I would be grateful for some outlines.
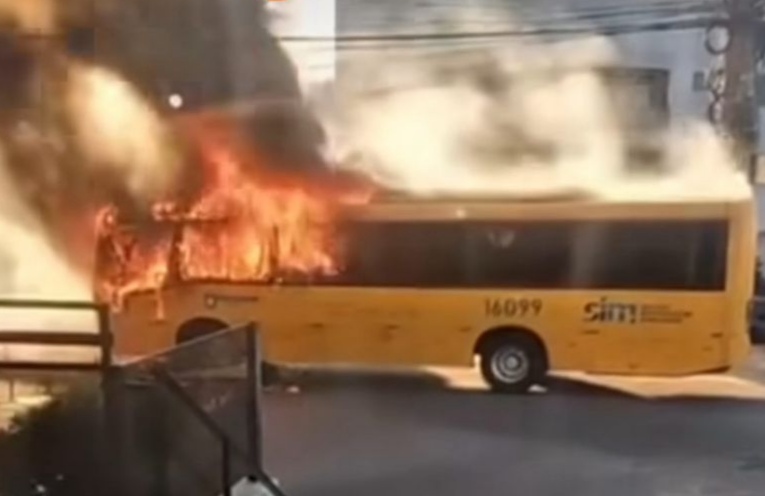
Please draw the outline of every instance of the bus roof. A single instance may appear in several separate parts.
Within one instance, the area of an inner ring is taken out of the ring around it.
[[[678,219],[723,219],[731,215],[733,205],[751,203],[748,199],[671,201],[604,201],[582,196],[569,196],[537,198],[463,196],[415,197],[400,195],[376,197],[371,203],[347,208],[344,216],[350,220],[403,222],[410,221],[506,220],[534,220],[545,221],[564,220],[631,219]]]
[[[626,220],[661,220],[725,219],[732,215],[735,206],[753,209],[752,198],[728,199],[709,199],[642,201],[607,201],[597,199],[580,191],[571,190],[547,195],[519,196],[449,194],[434,196],[417,196],[400,192],[387,191],[377,195],[368,203],[342,206],[340,216],[346,220],[366,222],[413,222],[422,221],[507,220],[552,221],[613,219]],[[177,216],[150,220],[149,225],[181,226],[224,223],[230,220],[224,217],[195,217]],[[130,230],[146,226],[147,222],[132,222],[124,218],[118,223],[117,228]]]

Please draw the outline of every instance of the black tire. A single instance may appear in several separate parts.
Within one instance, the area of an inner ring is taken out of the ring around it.
[[[534,338],[522,335],[499,335],[488,340],[479,350],[481,374],[491,390],[498,393],[515,394],[522,394],[528,392],[532,386],[542,383],[547,373],[547,366],[544,351]]]

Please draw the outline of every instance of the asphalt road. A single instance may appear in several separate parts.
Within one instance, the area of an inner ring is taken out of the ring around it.
[[[343,376],[308,379],[299,394],[269,393],[265,397],[266,461],[268,471],[278,478],[290,496],[507,496],[511,495],[662,496],[762,496],[765,492],[765,400],[761,390],[746,400],[725,397],[724,391],[737,389],[729,380],[710,381],[718,398],[704,397],[705,381],[690,388],[692,395],[647,398],[567,381],[556,381],[549,392],[522,397],[501,397],[473,388],[452,389],[433,377]]]

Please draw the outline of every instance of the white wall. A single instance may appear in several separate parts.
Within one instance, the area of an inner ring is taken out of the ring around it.
[[[624,65],[669,69],[670,73],[670,86],[669,91],[670,111],[673,118],[685,118],[689,117],[705,119],[709,96],[706,91],[694,91],[693,80],[695,72],[708,70],[712,67],[713,59],[704,51],[703,30],[690,30],[657,32],[615,36],[610,38],[616,46]]]

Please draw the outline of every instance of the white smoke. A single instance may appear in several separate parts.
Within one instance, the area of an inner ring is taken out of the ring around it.
[[[712,127],[703,122],[686,122],[675,126],[663,136],[664,160],[664,174],[647,178],[629,177],[616,177],[610,182],[595,183],[597,194],[608,200],[645,200],[680,201],[694,199],[712,199],[735,200],[750,197],[752,193],[745,174],[737,169],[730,150]]]
[[[52,47],[39,47],[29,51],[32,57],[49,57],[65,67],[58,74],[62,79],[49,86],[60,92],[49,96],[56,101],[53,106],[63,117],[71,146],[77,149],[78,163],[65,159],[51,160],[33,171],[45,177],[35,178],[32,172],[25,179],[34,186],[36,180],[50,188],[65,189],[74,175],[80,178],[78,184],[93,183],[85,192],[99,198],[98,177],[119,184],[133,202],[147,204],[175,185],[182,164],[170,132],[162,118],[127,81],[107,69],[74,61]],[[56,236],[24,194],[18,183],[19,171],[27,170],[7,151],[13,147],[12,140],[29,144],[48,139],[53,140],[62,150],[58,136],[49,129],[39,129],[34,122],[21,121],[0,139],[0,235],[3,241],[0,251],[0,299],[18,299],[92,301],[93,295],[92,274],[82,268],[76,269],[52,242]],[[38,331],[97,331],[97,321],[94,312],[85,311],[0,308],[0,329]],[[58,30],[59,9],[69,8],[67,2],[51,0],[0,0],[0,20],[22,32],[49,34]],[[90,349],[8,345],[0,347],[0,360],[63,361],[95,360],[97,353]],[[86,239],[91,233],[81,232]],[[91,226],[81,225],[84,231]]]
[[[104,68],[73,63],[70,68],[66,99],[69,111],[73,118],[76,142],[87,158],[85,164],[94,167],[111,167],[134,199],[151,199],[159,197],[175,185],[182,163],[173,146],[171,134],[164,120],[139,94],[129,82]]]
[[[44,228],[35,216],[34,212],[26,205],[10,180],[5,162],[0,153],[0,234],[4,240],[0,252],[0,299],[65,300],[90,301],[92,297],[90,281],[71,267],[63,257],[52,248]],[[61,311],[14,308],[0,308],[0,329],[18,331],[59,331],[96,332],[97,322],[94,313],[86,311]],[[80,361],[98,358],[93,350],[74,347],[67,349],[22,345],[0,345],[0,361]]]
[[[383,52],[365,51],[343,65],[332,92],[314,103],[328,131],[330,142],[328,153],[338,167],[363,171],[389,187],[425,194],[468,192],[520,195],[537,195],[574,190],[609,199],[680,199],[694,197],[741,197],[751,194],[743,175],[737,172],[729,153],[709,125],[701,122],[675,122],[671,128],[638,131],[624,124],[630,106],[617,106],[612,90],[608,88],[598,68],[622,66],[618,52],[605,37],[592,37],[545,43],[504,39],[493,48],[482,46],[437,50],[387,47]],[[636,142],[655,151],[648,168],[635,165],[631,152]],[[450,24],[459,30],[460,18]]]

